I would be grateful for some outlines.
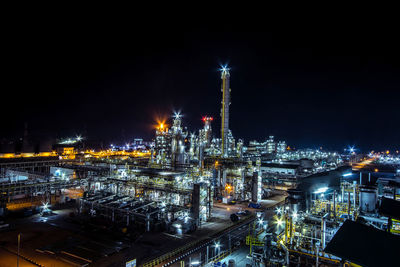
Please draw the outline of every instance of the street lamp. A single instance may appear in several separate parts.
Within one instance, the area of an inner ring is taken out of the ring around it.
[[[281,208],[277,208],[276,211],[277,214],[281,214],[282,211]]]
[[[277,217],[276,218],[275,224],[276,223],[279,229],[280,225],[281,227],[283,223],[283,220],[281,218]]]
[[[220,246],[221,246],[219,242],[217,242],[214,244],[215,250],[215,256],[217,256],[219,254],[220,250],[219,251]]]

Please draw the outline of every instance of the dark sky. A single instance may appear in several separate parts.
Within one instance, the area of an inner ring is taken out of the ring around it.
[[[203,114],[214,116],[213,131],[219,136],[219,114],[221,98],[219,64],[229,63],[231,70],[232,103],[230,123],[234,136],[248,141],[254,139],[263,140],[271,134],[295,147],[323,147],[340,150],[351,144],[362,149],[400,149],[400,61],[399,44],[395,32],[353,28],[304,30],[257,32],[211,32],[204,29],[191,31],[166,27],[157,29],[129,28],[105,28],[94,24],[78,25],[44,23],[23,25],[18,31],[11,30],[6,33],[3,65],[5,69],[3,83],[3,121],[2,137],[15,137],[23,135],[24,121],[28,123],[29,133],[44,136],[65,137],[81,134],[89,139],[98,139],[107,142],[124,141],[138,137],[153,138],[152,126],[158,117],[168,117],[175,110],[181,110],[184,115],[184,124],[190,131],[198,131]]]

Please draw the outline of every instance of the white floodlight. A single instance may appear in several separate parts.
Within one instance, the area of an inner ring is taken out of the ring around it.
[[[225,72],[229,71],[231,69],[226,65],[221,65],[220,71]]]
[[[46,203],[42,203],[43,205],[42,206],[43,210],[47,210],[48,209],[48,205],[49,205],[47,201]]]
[[[317,194],[324,193],[328,190],[328,187],[322,187],[318,189],[313,193]]]
[[[282,211],[281,208],[277,208],[276,211],[277,214],[281,214]]]
[[[174,112],[173,117],[173,118],[178,119],[180,119],[182,116],[180,112],[178,111],[179,112]]]

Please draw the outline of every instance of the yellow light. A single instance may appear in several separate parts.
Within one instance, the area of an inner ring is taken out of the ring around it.
[[[276,221],[275,221],[278,226],[281,226],[283,224],[283,220],[280,218],[276,216],[274,217],[276,217]]]
[[[373,170],[376,172],[380,171],[376,168]]]

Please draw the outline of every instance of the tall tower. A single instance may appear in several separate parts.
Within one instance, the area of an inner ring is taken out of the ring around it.
[[[209,148],[209,147],[211,144],[212,134],[211,123],[213,120],[213,118],[208,116],[204,116],[202,119],[204,123],[204,128],[199,131],[199,134],[201,141],[205,148]]]
[[[227,157],[228,155],[228,143],[229,121],[229,116],[230,94],[231,91],[230,86],[230,77],[229,68],[226,67],[228,66],[221,66],[223,67],[219,70],[221,71],[221,77],[222,83],[221,87],[222,95],[221,122],[221,138],[222,142],[221,147],[222,157]]]
[[[181,168],[182,166],[185,162],[185,139],[187,135],[187,133],[183,132],[182,126],[181,125],[181,121],[182,115],[178,112],[179,113],[174,113],[173,118],[174,116],[173,125],[171,128],[172,135],[171,138],[171,149],[172,163],[175,168]]]

